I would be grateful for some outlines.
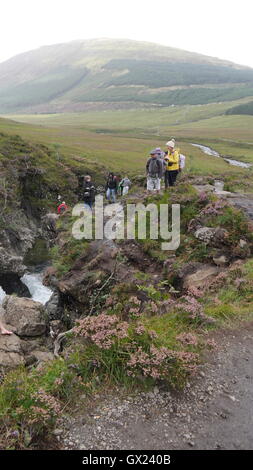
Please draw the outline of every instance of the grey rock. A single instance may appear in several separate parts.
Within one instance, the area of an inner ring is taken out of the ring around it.
[[[19,298],[12,296],[6,296],[3,302],[3,306],[4,310],[3,319],[6,324],[10,325],[18,336],[38,336],[43,335],[46,331],[47,322],[44,308],[42,304],[26,298]]]
[[[20,338],[14,334],[10,335],[0,335],[0,366],[4,368],[14,368],[21,365],[25,364],[24,357],[22,351]]]

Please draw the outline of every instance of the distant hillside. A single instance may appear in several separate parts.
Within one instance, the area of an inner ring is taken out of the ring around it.
[[[242,104],[234,107],[227,110],[225,114],[230,115],[253,115],[253,101],[250,102],[245,104]]]
[[[118,107],[151,105],[198,104],[233,100],[253,96],[253,69],[199,54],[150,43],[127,40],[94,39],[47,46],[16,56],[5,62],[0,64],[0,113],[23,112],[51,112],[80,111],[94,107]]]

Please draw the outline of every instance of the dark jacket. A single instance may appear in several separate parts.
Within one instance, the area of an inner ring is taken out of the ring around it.
[[[84,202],[88,203],[93,202],[94,202],[95,198],[95,187],[93,183],[91,182],[84,181],[83,184],[82,193]]]
[[[109,189],[113,189],[117,190],[118,184],[117,177],[115,176],[111,177],[109,177],[107,181],[105,189],[107,190],[109,187]]]

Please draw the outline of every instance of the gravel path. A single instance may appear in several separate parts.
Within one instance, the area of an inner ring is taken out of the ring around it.
[[[140,393],[134,396],[123,397],[117,396],[97,396],[92,406],[85,410],[85,403],[82,411],[72,418],[66,416],[55,433],[63,449],[97,450],[112,449],[131,450],[140,449],[144,450],[193,449],[253,449],[253,321],[239,330],[223,331],[215,334],[216,342],[222,346],[210,354],[207,364],[202,367],[194,382],[188,383],[184,392],[178,393],[160,390],[156,387],[150,393]]]

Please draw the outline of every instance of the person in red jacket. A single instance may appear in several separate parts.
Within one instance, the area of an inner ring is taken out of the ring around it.
[[[62,214],[67,210],[67,206],[64,200],[57,208],[57,210],[58,214]]]

